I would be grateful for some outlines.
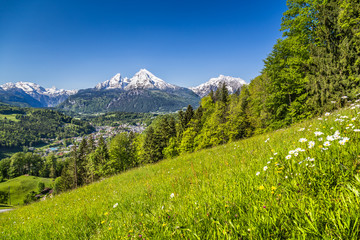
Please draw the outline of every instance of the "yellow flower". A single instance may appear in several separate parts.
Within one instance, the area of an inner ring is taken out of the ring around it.
[[[101,220],[101,224],[105,223],[105,220],[103,220],[102,222]]]
[[[262,184],[260,187],[259,185],[259,188],[257,189],[262,190],[265,188]]]
[[[167,225],[168,224],[164,223],[162,225],[163,227]]]
[[[108,229],[109,231],[112,230],[112,227],[109,227]]]
[[[270,192],[273,194],[274,194],[274,191]]]
[[[319,145],[319,148],[323,148],[323,146],[321,145]]]
[[[277,189],[274,185],[273,187],[272,185],[271,190],[273,190],[273,191]]]
[[[278,194],[279,197],[281,197],[281,194]]]
[[[105,212],[104,215],[106,216],[110,213],[107,212]]]
[[[323,128],[326,128],[324,125]]]
[[[225,205],[226,209],[228,206],[229,205]]]

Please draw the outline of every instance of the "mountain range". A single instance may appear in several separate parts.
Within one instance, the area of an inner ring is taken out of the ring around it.
[[[21,106],[42,107],[52,107],[84,113],[115,111],[152,112],[158,111],[163,112],[176,111],[190,104],[195,107],[198,106],[200,99],[208,94],[212,90],[215,92],[220,83],[225,82],[230,93],[232,93],[240,89],[246,83],[243,79],[220,75],[218,78],[212,78],[207,82],[196,87],[188,88],[180,87],[166,82],[145,69],[142,69],[131,78],[122,77],[120,72],[110,79],[98,84],[93,88],[78,90],[67,90],[52,88],[44,88],[34,83],[27,82],[7,83],[0,86],[0,102]]]

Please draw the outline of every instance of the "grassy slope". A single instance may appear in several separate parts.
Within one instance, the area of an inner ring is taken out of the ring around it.
[[[59,195],[52,199],[27,206],[0,215],[0,237],[11,239],[183,239],[189,239],[308,239],[355,239],[360,237],[360,199],[357,191],[360,187],[360,180],[356,181],[354,175],[359,172],[360,156],[359,142],[360,136],[352,128],[360,128],[359,120],[350,121],[352,115],[356,115],[353,109],[340,112],[351,117],[343,118],[344,122],[334,121],[337,113],[322,120],[308,121],[283,130],[183,156],[156,164],[138,168],[91,185]],[[328,135],[334,134],[335,130],[340,130],[341,137],[347,136],[351,139],[343,146],[336,140],[325,150],[321,150]],[[315,146],[309,150],[307,143],[299,143],[300,137],[315,141]],[[305,150],[287,160],[288,152],[299,147]],[[322,142],[314,134],[315,130],[325,132]],[[314,158],[314,161],[306,161],[307,157]],[[346,126],[351,123],[355,126]]]
[[[11,179],[5,182],[0,183],[0,191],[8,191],[10,186],[11,202],[11,204],[15,206],[15,205],[19,205],[23,204],[23,201],[27,193],[33,191],[37,192],[38,190],[38,183],[40,182],[44,182],[47,187],[51,184],[52,180],[48,178],[43,178],[32,176],[24,176],[26,175]]]

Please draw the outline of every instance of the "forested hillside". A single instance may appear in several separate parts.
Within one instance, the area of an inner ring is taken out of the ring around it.
[[[77,136],[90,133],[94,131],[94,128],[87,123],[70,117],[56,111],[45,109],[21,108],[4,105],[0,105],[0,148],[9,148],[26,146],[30,147],[43,142],[46,139],[53,139],[57,138],[59,139]]]

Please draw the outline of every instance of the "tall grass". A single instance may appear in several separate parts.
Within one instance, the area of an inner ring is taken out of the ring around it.
[[[141,167],[70,192],[61,194],[51,199],[20,208],[0,215],[0,237],[6,239],[210,239],[360,239],[360,200],[359,196],[360,186],[359,172],[360,164],[359,133],[356,129],[360,129],[358,111],[356,107],[335,112],[328,116],[301,123],[269,134],[255,137],[163,161],[157,164]]]

